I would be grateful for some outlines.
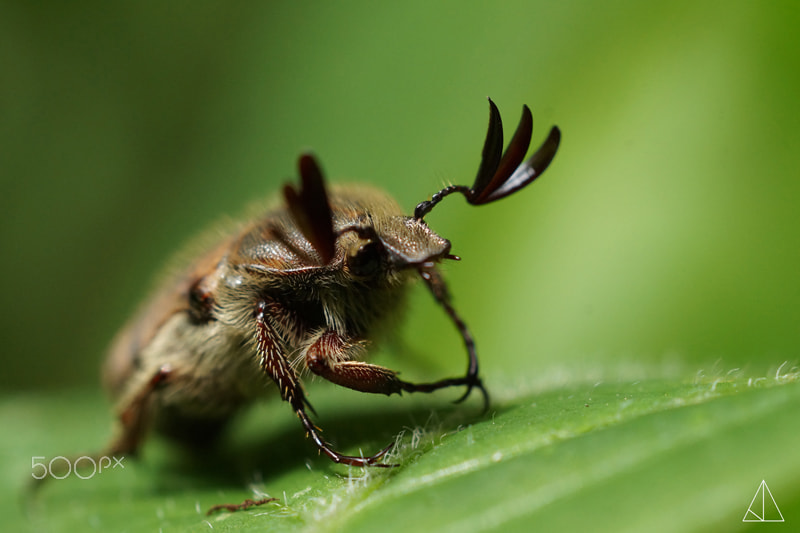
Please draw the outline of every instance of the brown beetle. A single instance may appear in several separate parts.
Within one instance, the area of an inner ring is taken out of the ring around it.
[[[501,156],[503,141],[501,118],[495,104],[490,100],[490,119],[482,159],[473,187],[448,186],[417,206],[413,216],[406,216],[386,193],[367,187],[325,187],[321,170],[311,154],[299,157],[300,187],[284,186],[285,205],[248,222],[223,239],[162,288],[117,337],[104,370],[104,381],[115,400],[121,429],[104,455],[113,456],[137,453],[149,427],[190,439],[216,429],[240,408],[268,392],[267,383],[274,382],[282,399],[288,402],[319,450],[335,462],[356,466],[387,466],[380,461],[392,445],[367,458],[338,454],[323,438],[307,414],[310,409],[295,363],[334,383],[357,391],[373,393],[429,392],[453,386],[466,386],[462,401],[476,388],[489,400],[478,373],[478,362],[472,337],[451,305],[444,281],[436,267],[439,261],[458,258],[450,254],[451,243],[433,232],[423,219],[445,196],[459,191],[474,206],[499,200],[529,184],[547,168],[559,147],[560,133],[556,126],[536,153],[523,163],[531,138],[532,118],[527,106],[506,152]],[[470,359],[465,376],[421,384],[403,381],[390,369],[360,361],[364,346],[396,313],[411,281],[420,276],[461,333]]]

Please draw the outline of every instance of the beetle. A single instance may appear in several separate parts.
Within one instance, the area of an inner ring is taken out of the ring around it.
[[[153,295],[114,340],[103,373],[104,382],[115,402],[119,430],[103,456],[136,455],[151,427],[188,441],[207,439],[247,403],[268,393],[272,381],[281,399],[289,404],[316,447],[334,462],[355,466],[390,466],[381,461],[392,445],[368,457],[348,456],[336,451],[322,436],[308,414],[314,412],[300,381],[300,367],[335,384],[365,393],[431,392],[450,387],[465,387],[460,402],[479,389],[487,406],[489,397],[480,377],[475,344],[469,330],[452,306],[446,284],[437,267],[441,261],[459,259],[450,253],[452,244],[429,228],[424,217],[449,194],[461,193],[471,205],[487,204],[503,198],[530,184],[549,166],[560,144],[560,130],[554,126],[538,150],[523,162],[531,140],[532,115],[525,105],[519,125],[504,154],[502,124],[497,106],[489,98],[490,120],[477,176],[472,186],[449,185],[417,205],[412,216],[407,216],[387,193],[368,187],[327,186],[315,156],[306,153],[299,158],[300,186],[284,185],[282,206],[247,221],[206,250]],[[465,375],[420,384],[403,381],[394,370],[361,361],[365,346],[384,328],[391,326],[411,282],[420,277],[460,332],[469,359]]]

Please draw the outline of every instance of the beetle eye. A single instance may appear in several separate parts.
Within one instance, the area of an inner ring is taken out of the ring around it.
[[[348,256],[347,263],[349,271],[354,275],[360,277],[370,277],[376,275],[381,269],[381,264],[383,260],[384,248],[381,242],[372,240],[359,247],[355,254]]]

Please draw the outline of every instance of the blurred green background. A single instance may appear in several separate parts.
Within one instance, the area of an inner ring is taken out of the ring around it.
[[[56,454],[98,446],[109,430],[98,391],[99,366],[110,339],[148,292],[166,261],[197,233],[269,195],[294,176],[297,154],[313,148],[332,182],[363,182],[382,186],[408,210],[447,183],[472,183],[479,162],[491,95],[501,110],[509,139],[524,103],[533,109],[535,147],[554,123],[564,132],[559,154],[541,181],[498,204],[473,209],[460,198],[447,199],[427,219],[464,260],[446,267],[456,306],[477,337],[482,369],[507,431],[475,424],[476,432],[492,435],[535,465],[564,464],[541,479],[543,492],[567,479],[599,493],[569,492],[581,506],[595,504],[616,519],[613,495],[638,493],[651,498],[638,515],[667,530],[678,504],[655,505],[665,494],[696,499],[699,516],[710,504],[721,531],[729,529],[743,512],[760,478],[770,472],[783,512],[800,509],[796,456],[779,454],[796,443],[796,389],[754,392],[686,410],[673,407],[707,400],[718,386],[692,377],[737,375],[725,395],[751,386],[750,378],[797,370],[800,233],[798,153],[800,146],[800,10],[795,2],[454,2],[260,3],[229,5],[207,2],[0,4],[0,180],[3,371],[0,375],[0,418],[14,437],[1,449],[3,501],[12,501],[31,454]],[[450,375],[464,368],[463,348],[452,326],[423,290],[416,290],[398,342],[376,358],[414,380]],[[80,524],[105,504],[123,527],[132,516],[153,517],[153,501],[186,493],[174,512],[183,518],[196,497],[194,476],[177,485],[152,462],[143,462],[136,512],[116,512],[113,502],[132,493],[107,485],[58,485],[86,507],[56,496],[48,525]],[[310,449],[287,409],[271,404],[253,427],[271,434],[269,450],[294,449],[283,470],[269,476],[269,490],[337,484],[302,465]],[[311,398],[324,398],[321,416],[338,416],[330,434],[343,436],[354,402],[369,413],[396,413],[380,423],[377,444],[412,404],[419,412],[454,395],[407,400],[366,398],[319,387]],[[624,466],[629,443],[650,459],[632,479],[603,453],[619,451]],[[429,476],[428,463],[411,461],[399,484]],[[422,457],[449,469],[466,447]],[[594,468],[608,468],[615,483],[593,483]],[[701,444],[691,449],[668,439],[686,434]],[[214,502],[218,484],[212,478],[202,503]],[[640,409],[651,416],[630,415],[630,390]],[[529,480],[520,495],[534,494],[538,478]],[[504,470],[486,469],[500,488]],[[593,467],[574,467],[574,456],[595,462]],[[730,498],[719,504],[719,487],[730,489]],[[727,416],[737,420],[736,431],[727,432]],[[263,456],[261,440],[249,456]],[[700,527],[693,514],[682,523]],[[377,501],[393,493],[375,490]],[[582,386],[605,382],[597,391]]]
[[[796,357],[800,292],[798,141],[800,130],[798,11],[796,3],[610,2],[523,2],[495,3],[255,3],[230,7],[208,2],[52,5],[6,3],[0,8],[2,213],[3,347],[2,391],[97,385],[99,360],[115,331],[146,294],[167,258],[197,231],[271,193],[295,174],[296,155],[309,147],[318,154],[331,181],[358,181],[384,186],[408,211],[446,182],[471,183],[478,163],[488,115],[487,94],[498,103],[510,138],[524,102],[534,111],[534,146],[554,123],[564,131],[561,151],[543,179],[520,195],[477,210],[454,197],[428,218],[464,260],[447,271],[458,308],[476,333],[488,382],[585,368],[695,371],[716,363],[724,368],[751,367],[760,372]],[[419,294],[403,332],[411,351],[445,369],[453,368],[455,333],[427,295]]]

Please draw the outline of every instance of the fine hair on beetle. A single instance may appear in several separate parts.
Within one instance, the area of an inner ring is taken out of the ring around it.
[[[136,456],[152,429],[193,443],[206,442],[239,411],[257,399],[276,392],[288,404],[318,451],[336,463],[360,467],[390,467],[383,459],[394,443],[369,456],[343,455],[325,440],[310,415],[316,415],[300,378],[305,371],[345,388],[372,394],[428,393],[452,387],[464,387],[457,403],[478,390],[486,410],[490,398],[481,378],[475,343],[466,324],[451,303],[448,288],[438,266],[442,261],[459,259],[451,253],[451,242],[431,230],[424,218],[446,197],[459,192],[473,207],[492,203],[525,188],[547,169],[559,148],[560,130],[554,126],[538,149],[526,160],[534,123],[528,106],[523,106],[521,121],[504,152],[501,114],[490,98],[489,122],[478,171],[472,186],[449,185],[418,204],[409,217],[387,193],[370,187],[327,186],[318,160],[308,152],[298,158],[299,185],[287,184],[282,189],[282,204],[258,214],[210,243],[173,277],[163,282],[115,338],[103,369],[103,382],[113,398],[117,424],[115,437],[99,456]],[[398,371],[362,360],[369,343],[391,323],[395,310],[401,306],[411,282],[420,278],[459,333],[468,357],[465,374],[417,384],[400,379]],[[211,510],[242,510],[275,500],[266,498],[216,506]]]

